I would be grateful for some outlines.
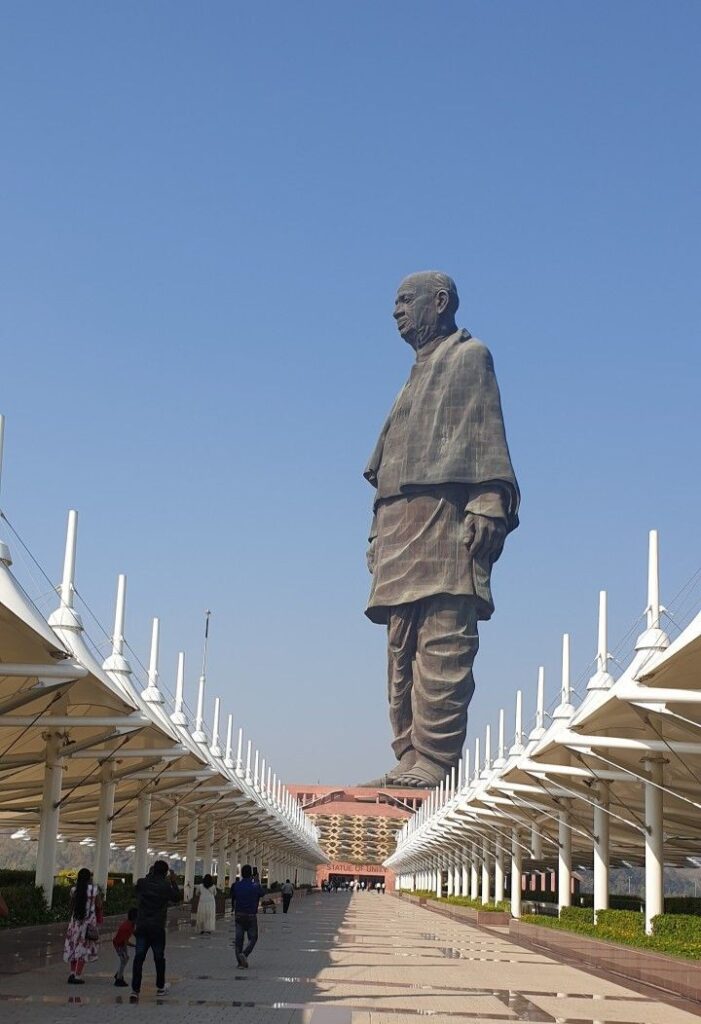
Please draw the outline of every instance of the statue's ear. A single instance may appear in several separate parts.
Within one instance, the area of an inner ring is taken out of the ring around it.
[[[441,289],[436,294],[436,300],[435,298],[437,312],[440,314],[444,313],[448,306],[449,302],[449,295],[447,290]]]

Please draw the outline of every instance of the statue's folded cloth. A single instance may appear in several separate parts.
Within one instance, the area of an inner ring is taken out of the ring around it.
[[[465,543],[465,514],[471,512],[500,520],[508,533],[518,525],[519,492],[506,441],[499,392],[490,353],[485,346],[463,329],[420,348],[408,381],[396,399],[363,475],[377,488],[371,532],[373,580],[366,613],[373,622],[388,623],[390,608],[439,594],[477,598],[477,619],[488,619],[494,610],[490,584],[493,556],[471,557]]]

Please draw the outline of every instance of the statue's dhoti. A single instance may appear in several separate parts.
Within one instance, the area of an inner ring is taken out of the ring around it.
[[[393,748],[398,760],[412,749],[448,769],[460,760],[466,734],[467,708],[474,692],[472,665],[478,649],[477,620],[478,603],[475,597],[440,594],[392,607],[388,611],[388,691],[391,725],[394,733]]]

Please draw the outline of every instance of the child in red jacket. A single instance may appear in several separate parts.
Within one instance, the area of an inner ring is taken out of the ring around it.
[[[119,964],[118,969],[115,975],[115,986],[120,987],[126,987],[128,984],[124,978],[124,972],[129,960],[128,946],[134,946],[134,943],[129,941],[133,936],[137,914],[137,908],[131,908],[128,912],[127,918],[120,925],[113,939],[113,945],[119,959]]]

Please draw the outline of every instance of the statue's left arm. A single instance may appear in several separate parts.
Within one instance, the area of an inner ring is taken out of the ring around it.
[[[512,468],[505,435],[501,402],[491,354],[480,342],[473,342],[469,350],[469,364],[473,387],[469,389],[471,410],[470,422],[465,424],[467,435],[483,456],[476,475],[479,481],[470,484],[465,511],[465,543],[472,557],[485,559],[492,563],[501,555],[507,533],[517,526],[518,487]]]
[[[470,486],[469,499],[465,508],[465,544],[472,558],[487,556],[492,563],[498,559],[502,551],[507,533],[509,496],[496,482]]]

